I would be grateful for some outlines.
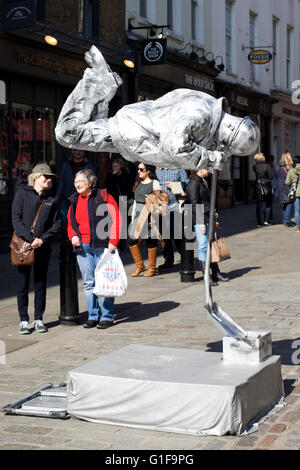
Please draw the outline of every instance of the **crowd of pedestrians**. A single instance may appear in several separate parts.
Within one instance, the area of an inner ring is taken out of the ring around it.
[[[136,267],[131,276],[151,277],[173,267],[175,249],[181,254],[184,249],[183,238],[183,205],[191,208],[192,226],[197,242],[198,269],[205,273],[210,198],[209,173],[206,169],[190,172],[161,168],[141,163],[135,165],[136,175],[127,170],[125,160],[121,157],[113,157],[103,190],[97,187],[97,178],[90,162],[82,150],[72,150],[72,154],[65,162],[57,180],[55,197],[50,193],[56,176],[46,163],[36,164],[28,178],[28,184],[21,184],[14,198],[12,209],[12,219],[14,231],[36,251],[33,266],[17,266],[18,278],[17,297],[20,320],[19,334],[29,334],[33,329],[40,333],[48,331],[43,321],[46,303],[46,292],[47,274],[52,244],[60,239],[72,245],[82,277],[88,312],[88,318],[84,325],[85,329],[95,327],[102,329],[112,326],[114,321],[114,297],[99,297],[93,294],[95,283],[95,268],[106,248],[111,252],[126,249],[128,245]],[[300,233],[300,157],[284,153],[277,165],[261,153],[256,153],[254,166],[257,227],[272,225],[272,204],[276,198],[282,206],[282,224],[286,227],[295,227],[296,232]],[[144,209],[151,196],[155,196],[154,206],[161,204],[167,209],[159,214],[159,227],[155,227],[152,210],[145,215]],[[31,270],[34,274],[34,322],[30,324],[28,312],[28,298]],[[217,263],[211,263],[211,285],[217,285],[219,281],[227,282],[229,278],[221,273]],[[164,261],[157,269],[156,264],[158,239],[162,241]],[[124,197],[127,205],[126,217],[121,217],[119,209],[120,197]],[[149,266],[145,266],[140,246],[146,244]],[[109,230],[98,230],[107,213],[109,217]],[[128,235],[128,239],[121,239],[121,224],[126,226],[122,233]],[[219,228],[218,215],[215,211],[215,233]],[[144,226],[141,231],[141,218]],[[36,223],[33,231],[32,225]]]
[[[300,233],[300,156],[291,157],[291,153],[287,152],[282,154],[278,165],[273,165],[267,162],[264,153],[257,153],[254,158],[255,162],[253,169],[256,177],[255,184],[256,213],[257,221],[257,227],[268,226],[272,224],[272,205],[276,198],[282,206],[282,224],[286,227],[295,227],[295,232]]]

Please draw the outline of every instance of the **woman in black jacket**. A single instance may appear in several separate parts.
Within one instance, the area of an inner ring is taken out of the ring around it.
[[[18,273],[17,278],[18,283],[17,292],[18,308],[20,319],[19,334],[29,334],[33,328],[40,333],[47,332],[47,328],[43,323],[43,315],[45,310],[46,300],[46,292],[47,274],[51,251],[51,243],[57,238],[60,231],[60,222],[59,213],[53,197],[48,197],[47,192],[51,187],[54,175],[48,165],[44,163],[40,163],[33,168],[32,172],[28,177],[28,186],[20,186],[15,196],[12,207],[12,223],[17,235],[29,243],[35,251],[35,257],[33,266],[34,276],[34,290],[35,294],[34,305],[34,321],[32,325],[29,324],[28,307],[28,299],[30,280],[31,266],[17,266]],[[31,229],[35,216],[42,202],[44,200],[33,234]]]
[[[256,207],[257,227],[261,227],[263,225],[267,226],[271,225],[270,221],[272,209],[272,188],[271,181],[273,177],[273,172],[271,166],[267,163],[266,163],[264,154],[260,153],[257,153],[254,158],[255,162],[253,169],[256,176],[255,189],[255,197],[257,202]],[[263,220],[263,205],[264,201],[266,203],[265,216],[265,220]]]
[[[200,169],[191,178],[186,188],[187,198],[188,198],[187,202],[191,204],[192,208],[192,221],[198,244],[198,259],[200,264],[200,268],[204,276],[205,269],[205,265],[208,237],[210,203],[210,192],[206,179],[209,175],[209,172],[205,169]],[[221,274],[217,263],[211,263],[210,267],[212,271],[211,285],[218,285],[218,281],[228,282],[229,279]],[[216,220],[216,230],[218,227],[218,223]],[[218,216],[215,213],[215,218]]]

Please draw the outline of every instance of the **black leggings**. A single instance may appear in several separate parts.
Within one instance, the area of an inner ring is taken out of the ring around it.
[[[18,309],[20,317],[20,321],[29,321],[28,310],[30,280],[31,268],[33,268],[34,278],[34,320],[42,320],[45,309],[46,301],[46,291],[47,275],[51,251],[51,247],[42,247],[35,250],[35,258],[33,266],[18,266],[17,271],[17,283],[18,281],[17,293]]]

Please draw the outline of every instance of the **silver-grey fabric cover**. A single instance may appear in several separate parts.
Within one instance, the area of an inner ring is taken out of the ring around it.
[[[96,47],[92,46],[86,54],[85,58],[89,66],[62,108],[55,131],[57,142],[66,147],[94,151],[119,152],[128,160],[132,162],[140,161],[144,163],[167,168],[183,168],[193,170],[205,168],[211,171],[223,169],[225,160],[235,151],[240,155],[249,155],[257,148],[260,138],[259,128],[249,119],[246,121],[226,114],[227,102],[225,98],[216,98],[203,92],[187,89],[178,89],[170,92],[156,100],[150,100],[127,105],[120,109],[114,117],[107,118],[109,103],[122,81],[116,73],[112,73],[102,54]],[[219,140],[218,127],[224,121],[223,141]]]
[[[195,350],[179,349],[137,345],[128,345],[68,373],[67,387],[68,391],[68,411],[71,416],[96,423],[103,423],[161,431],[197,435],[206,434],[210,435],[241,434],[255,418],[264,414],[277,404],[283,396],[283,389],[279,356],[273,356],[260,364],[245,364],[223,363],[222,354]]]

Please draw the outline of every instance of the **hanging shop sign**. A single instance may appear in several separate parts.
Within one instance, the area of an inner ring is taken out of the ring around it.
[[[2,26],[4,30],[22,28],[34,25],[35,21],[35,8],[33,0],[24,0],[19,2],[2,2]]]
[[[272,55],[269,51],[263,50],[253,50],[248,56],[248,60],[253,63],[256,64],[265,64],[269,63],[272,59]]]
[[[150,65],[165,64],[165,58],[167,42],[165,38],[163,39],[146,40],[142,41],[142,57],[141,61],[142,65]]]

